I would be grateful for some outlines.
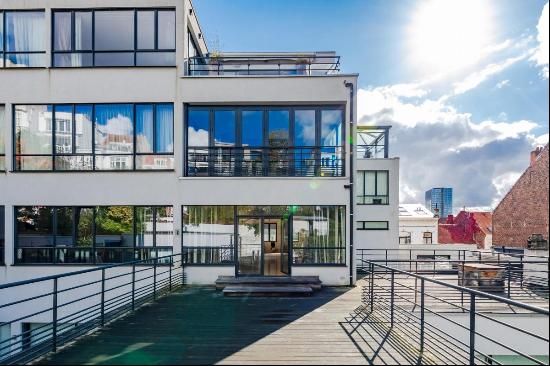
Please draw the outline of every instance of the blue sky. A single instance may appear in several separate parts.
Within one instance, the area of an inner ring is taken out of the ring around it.
[[[549,107],[548,66],[548,0],[440,0],[417,1],[361,0],[332,1],[326,0],[193,0],[206,39],[211,49],[223,51],[300,51],[335,50],[342,58],[342,72],[359,73],[359,123],[392,124],[392,155],[401,157],[401,202],[419,202],[423,200],[423,191],[433,186],[453,186],[455,194],[455,207],[493,207],[527,166],[529,153],[532,147],[548,142]]]

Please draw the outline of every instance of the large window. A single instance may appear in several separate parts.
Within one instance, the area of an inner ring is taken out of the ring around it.
[[[15,105],[14,110],[15,142],[15,170],[24,171],[51,171],[132,170],[174,170],[173,143],[173,104],[98,104],[92,105],[82,104],[70,105]]]
[[[318,106],[309,107],[188,107],[187,112],[187,176],[344,176],[344,123],[344,113],[342,107]]]
[[[175,9],[131,9],[105,10],[54,10],[53,15],[53,66],[58,67],[158,66],[175,66],[175,22]]]
[[[6,169],[5,158],[5,143],[6,133],[5,110],[5,106],[1,105],[0,106],[0,171],[2,171]]]
[[[234,263],[235,232],[235,210],[234,206],[183,206],[182,213],[182,239],[184,258],[186,263],[191,264],[230,264]]]
[[[293,264],[336,264],[341,265],[346,263],[345,212],[345,207],[341,206],[299,206],[293,214],[292,227]]]
[[[46,67],[45,54],[44,11],[4,11],[0,10],[0,67]]]
[[[389,222],[387,221],[358,221],[357,224],[357,230],[389,230]]]
[[[373,205],[385,205],[389,204],[389,171],[358,171],[358,204]]]
[[[56,263],[61,264],[80,263],[84,264],[117,263],[158,258],[171,254],[173,243],[173,206],[109,206],[87,207],[60,207],[26,206],[15,208],[16,226],[16,263],[29,264],[43,263],[50,264]]]

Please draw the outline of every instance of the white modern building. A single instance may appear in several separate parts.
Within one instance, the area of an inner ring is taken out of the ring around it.
[[[422,244],[426,245],[438,243],[438,224],[439,218],[423,205],[421,204],[399,204],[399,245],[405,245],[410,244],[415,245]]]
[[[389,159],[386,148],[360,146],[354,160],[357,75],[340,73],[340,58],[333,52],[273,53],[210,53],[190,0],[72,0],[2,0],[0,7],[0,159],[1,255],[0,284],[96,266],[181,253],[184,259],[186,280],[192,284],[212,284],[220,276],[318,276],[325,285],[348,285],[354,283],[354,249],[371,246],[390,247],[397,244],[398,159]]]

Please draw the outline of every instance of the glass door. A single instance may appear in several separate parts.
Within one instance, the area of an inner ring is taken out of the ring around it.
[[[238,250],[237,273],[239,275],[245,276],[256,275],[262,275],[263,272],[262,267],[262,245],[263,241],[262,236],[262,219],[257,217],[252,217],[242,218],[242,217],[238,219]]]
[[[286,275],[290,275],[290,270],[289,251],[290,253],[289,244],[289,237],[290,233],[289,226],[289,219],[284,217],[281,221],[281,272]]]

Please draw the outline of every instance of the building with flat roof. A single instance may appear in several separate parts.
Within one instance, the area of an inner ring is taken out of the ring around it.
[[[438,212],[441,218],[447,218],[448,216],[453,214],[453,188],[445,188],[433,188],[425,192],[425,206],[431,210],[434,213]]]

